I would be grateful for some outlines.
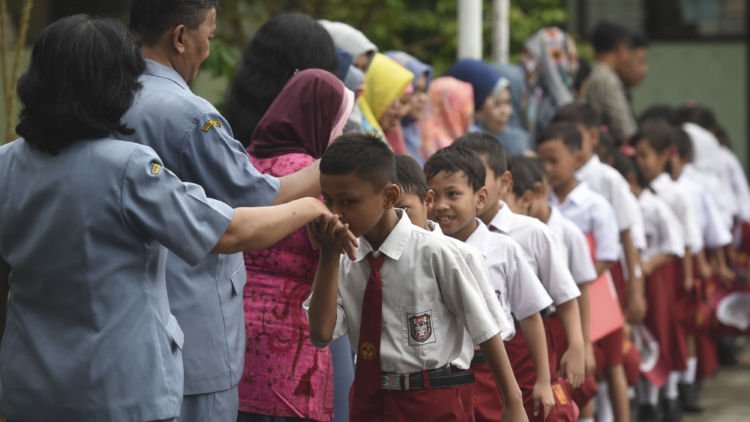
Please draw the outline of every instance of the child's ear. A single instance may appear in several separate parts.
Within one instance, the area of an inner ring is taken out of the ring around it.
[[[399,186],[395,184],[391,183],[386,186],[384,192],[384,208],[389,209],[395,207],[399,200],[401,195],[401,190]]]
[[[513,181],[512,174],[506,170],[500,178],[500,182],[499,187],[500,191],[499,193],[501,197],[505,195],[510,192],[513,187]]]
[[[434,203],[434,190],[430,189],[428,189],[425,196],[424,203],[425,207],[428,209],[428,213],[433,207]]]
[[[488,190],[486,186],[482,186],[475,194],[476,198],[476,208],[477,212],[485,207],[486,204],[488,199],[489,194]]]

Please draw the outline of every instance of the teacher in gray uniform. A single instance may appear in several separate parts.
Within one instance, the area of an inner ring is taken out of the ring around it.
[[[258,206],[281,203],[304,196],[317,196],[319,192],[319,174],[317,163],[295,174],[279,179],[261,174],[252,166],[242,145],[234,139],[228,123],[208,101],[193,94],[189,86],[194,80],[201,64],[208,56],[216,24],[216,0],[133,0],[130,18],[131,30],[137,35],[147,67],[140,80],[143,88],[124,118],[125,123],[137,131],[127,139],[150,146],[160,155],[167,167],[183,180],[201,185],[209,196],[233,206]],[[167,257],[167,285],[171,309],[185,332],[184,357],[185,383],[181,422],[232,422],[236,420],[238,404],[237,385],[242,374],[245,337],[243,310],[243,292],[246,274],[242,255],[226,256],[212,255],[193,266],[174,253]]]
[[[22,107],[17,131],[23,138],[0,147],[0,296],[0,409],[10,421],[131,421],[174,420],[179,414],[183,393],[183,332],[169,308],[165,278],[166,247],[187,265],[201,263],[209,253],[230,253],[267,247],[314,219],[328,217],[342,236],[351,235],[318,200],[309,197],[275,207],[233,209],[222,202],[207,198],[201,186],[180,181],[149,147],[116,139],[123,134],[140,135],[120,122],[138,90],[144,63],[126,28],[118,22],[77,15],[56,21],[42,32],[33,48],[30,66],[19,82],[18,91]],[[199,279],[204,283],[216,288],[211,280]]]

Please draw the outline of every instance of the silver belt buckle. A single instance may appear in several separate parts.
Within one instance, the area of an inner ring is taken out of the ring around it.
[[[381,383],[382,389],[389,390],[402,390],[401,381],[401,375],[397,374],[381,374]]]

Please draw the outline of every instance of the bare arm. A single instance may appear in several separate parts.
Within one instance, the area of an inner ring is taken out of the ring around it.
[[[590,335],[590,310],[589,287],[587,283],[579,286],[582,295],[578,298],[582,329],[582,334],[584,345],[585,367],[586,375],[593,375],[596,370],[596,365],[592,342]]]
[[[513,421],[524,421],[528,420],[523,405],[521,392],[513,373],[504,345],[499,335],[497,335],[479,345],[479,346],[491,369],[499,392],[501,393],[505,407],[504,414],[504,420]]]
[[[563,326],[568,342],[568,349],[561,358],[560,371],[564,377],[568,380],[573,388],[577,388],[582,384],[585,371],[584,344],[582,330],[582,325],[580,316],[579,303],[575,298],[569,301],[557,306],[557,312]]]
[[[610,269],[613,264],[613,262],[609,261],[595,261],[594,264],[596,270],[597,276],[598,277],[599,277],[603,274]]]
[[[282,204],[293,200],[305,197],[318,197],[321,192],[319,177],[320,179],[319,165],[320,161],[317,160],[309,166],[301,170],[286,176],[279,178],[280,184],[279,190],[274,200],[274,205]]]
[[[540,403],[543,407],[543,414],[545,419],[554,403],[551,387],[551,380],[545,331],[540,313],[537,313],[524,319],[519,322],[523,336],[525,340],[533,361],[536,372],[536,383],[534,387],[534,404],[535,414],[538,414]]]
[[[621,231],[620,238],[624,252],[629,279],[627,283],[626,304],[626,308],[625,312],[629,321],[636,323],[642,321],[646,313],[644,280],[642,275],[638,269],[641,265],[640,260],[640,254],[633,242],[630,230]]]
[[[306,224],[324,215],[331,214],[321,202],[314,198],[304,198],[281,205],[268,207],[240,208],[235,209],[233,217],[228,227],[211,252],[216,253],[234,253],[246,250],[255,250],[267,247],[286,237]]]

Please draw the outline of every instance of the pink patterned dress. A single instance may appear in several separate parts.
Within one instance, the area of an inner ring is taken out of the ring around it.
[[[331,420],[333,411],[333,371],[329,349],[317,349],[310,343],[307,319],[302,308],[302,302],[309,295],[317,266],[318,254],[311,248],[306,231],[302,229],[267,249],[245,254],[247,281],[244,292],[244,304],[247,339],[244,372],[239,385],[240,412],[325,421]],[[299,153],[293,153],[260,160],[251,156],[251,160],[258,171],[276,176],[284,176],[295,172],[311,164],[314,160],[311,156]]]

